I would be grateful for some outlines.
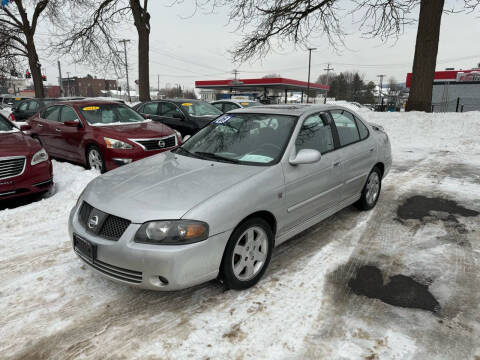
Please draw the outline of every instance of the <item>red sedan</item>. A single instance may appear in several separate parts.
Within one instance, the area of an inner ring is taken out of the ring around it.
[[[46,192],[50,190],[53,185],[52,165],[47,153],[39,142],[26,135],[15,127],[10,121],[0,114],[0,200],[25,195]]]
[[[43,109],[28,120],[31,127],[31,135],[39,140],[51,156],[83,164],[88,167],[104,172],[139,159],[158,153],[176,148],[181,143],[180,134],[162,123],[146,119],[127,106],[116,102],[84,100],[57,103]]]

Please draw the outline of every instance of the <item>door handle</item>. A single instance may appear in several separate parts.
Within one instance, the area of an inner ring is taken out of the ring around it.
[[[372,152],[376,149],[374,148],[370,148],[370,150],[368,151]]]
[[[42,124],[38,124],[39,127],[43,127],[43,125]]]
[[[56,129],[57,132],[61,132],[61,130],[57,128]]]
[[[333,163],[334,168],[335,167],[338,167],[341,163],[341,161],[340,161]]]

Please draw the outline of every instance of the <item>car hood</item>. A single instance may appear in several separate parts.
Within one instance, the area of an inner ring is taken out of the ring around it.
[[[146,122],[129,124],[121,125],[110,125],[92,126],[95,130],[101,132],[103,136],[119,137],[124,138],[156,138],[171,135],[175,133],[170,127],[159,122],[147,121]]]
[[[265,167],[240,165],[216,162],[193,158],[167,152],[147,158],[117,169],[101,176],[91,182],[84,195],[84,200],[103,211],[130,220],[135,223],[141,223],[152,220],[167,219],[178,219],[198,204],[246,179],[250,178],[265,170]]]
[[[25,156],[30,154],[41,149],[41,145],[35,140],[28,136],[27,136],[20,131],[14,132],[0,132],[0,157],[13,156]]]

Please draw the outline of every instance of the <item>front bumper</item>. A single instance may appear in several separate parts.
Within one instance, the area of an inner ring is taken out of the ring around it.
[[[22,175],[16,177],[0,180],[0,200],[9,199],[17,197],[46,192],[50,190],[53,186],[52,165],[50,161],[48,161],[32,166],[28,163]]]
[[[131,224],[118,241],[107,240],[88,232],[78,220],[79,205],[71,211],[69,222],[69,233],[73,244],[73,235],[78,236],[88,241],[96,247],[96,255],[93,264],[76,251],[78,256],[97,272],[117,282],[140,288],[165,291],[180,290],[215,279],[218,275],[223,253],[231,232],[226,232],[212,236],[204,241],[187,245],[160,245],[140,244],[133,241],[135,234],[142,224]]]
[[[117,149],[109,149],[105,148],[103,152],[106,170],[109,171],[126,164],[154,155],[167,151],[175,149],[177,147],[172,147],[159,150],[146,151],[137,146],[132,149],[127,150]]]

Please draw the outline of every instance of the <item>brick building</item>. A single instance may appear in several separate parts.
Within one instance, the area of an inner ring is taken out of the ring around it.
[[[117,80],[99,79],[88,74],[86,77],[82,78],[76,76],[68,78],[62,78],[62,83],[64,90],[64,96],[74,96],[93,97],[102,96],[101,91],[117,90]]]

